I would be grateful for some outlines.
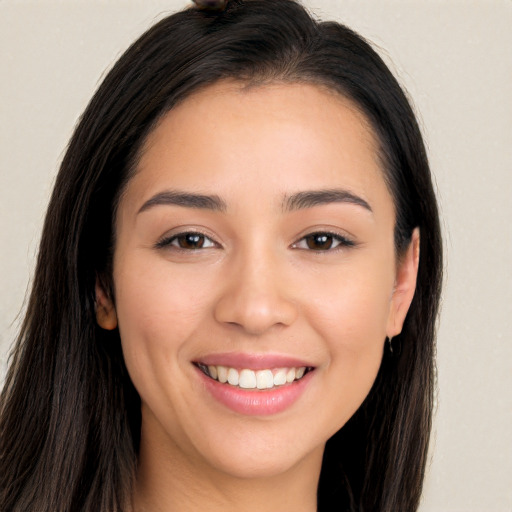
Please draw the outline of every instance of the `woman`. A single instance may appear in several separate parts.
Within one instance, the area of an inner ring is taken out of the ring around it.
[[[441,281],[441,246],[437,208],[423,143],[411,108],[392,74],[365,41],[341,24],[315,22],[295,1],[236,0],[228,2],[207,2],[162,20],[132,45],[107,76],[81,118],[63,161],[47,214],[31,298],[3,392],[1,406],[1,510],[77,510],[114,511],[283,508],[301,510],[416,511],[426,463],[432,408],[434,335]]]

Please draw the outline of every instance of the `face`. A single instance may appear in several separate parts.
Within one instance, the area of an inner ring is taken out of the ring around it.
[[[366,397],[379,370],[385,338],[399,332],[414,291],[417,259],[417,242],[397,264],[393,238],[395,212],[376,153],[376,141],[364,117],[349,102],[335,94],[310,85],[277,84],[248,89],[234,83],[222,83],[195,94],[166,115],[147,139],[136,173],[127,186],[119,206],[114,261],[115,307],[98,288],[98,321],[108,329],[118,322],[126,364],[142,402],[142,446],[151,446],[163,456],[192,461],[198,467],[244,477],[280,474],[308,460],[320,460],[326,440],[345,424]]]

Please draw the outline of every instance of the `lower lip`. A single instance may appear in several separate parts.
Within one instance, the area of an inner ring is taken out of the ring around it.
[[[253,416],[265,416],[275,414],[282,412],[293,405],[299,398],[305,390],[309,382],[314,371],[308,372],[304,377],[289,384],[266,390],[248,390],[222,383],[207,376],[201,370],[197,369],[198,373],[210,394],[219,402],[233,411],[241,414]]]

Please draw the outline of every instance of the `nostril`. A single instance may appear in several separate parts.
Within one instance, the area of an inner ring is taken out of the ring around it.
[[[289,301],[276,295],[258,293],[254,291],[237,292],[227,293],[219,299],[215,307],[215,317],[217,321],[227,325],[239,327],[250,334],[261,334],[272,328],[279,326],[289,326],[295,321],[297,314],[295,305]]]

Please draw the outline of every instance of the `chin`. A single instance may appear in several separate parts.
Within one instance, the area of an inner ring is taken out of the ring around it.
[[[190,439],[197,455],[213,469],[232,477],[243,479],[263,479],[291,473],[303,464],[317,459],[320,466],[326,441],[321,432],[303,428],[295,424],[284,421],[280,422],[263,420],[259,421],[254,419],[250,421],[239,421],[236,427],[222,422],[216,426],[215,430],[208,431],[207,427],[202,429],[203,436],[198,439]]]
[[[318,454],[318,449],[313,452],[299,453],[296,447],[285,450],[283,448],[265,452],[252,449],[237,452],[236,448],[232,448],[231,453],[224,453],[220,454],[212,461],[212,465],[221,472],[226,474],[233,478],[259,480],[257,479],[275,478],[292,472],[313,456]],[[320,460],[323,453],[323,445],[319,450]]]

